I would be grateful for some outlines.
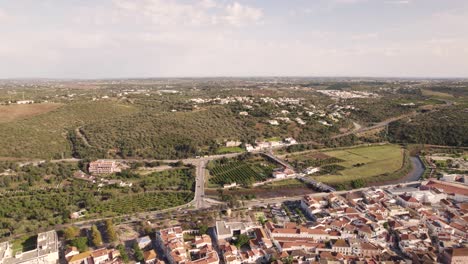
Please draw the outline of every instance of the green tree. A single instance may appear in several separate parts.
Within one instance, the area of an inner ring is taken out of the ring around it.
[[[106,231],[107,235],[110,242],[113,242],[117,240],[118,239],[117,234],[115,230],[114,225],[112,221],[112,219],[108,219],[105,221]]]
[[[79,252],[84,252],[88,250],[88,239],[85,237],[77,237],[72,240],[70,244],[71,245],[77,248]]]
[[[98,247],[102,245],[103,244],[102,237],[102,236],[96,225],[93,225],[91,229],[92,242],[94,246]]]
[[[248,243],[250,239],[247,235],[243,234],[240,234],[240,235],[236,237],[236,239],[234,243],[236,246],[236,247],[240,248],[244,245]]]
[[[208,226],[203,224],[204,225],[201,225],[198,227],[199,231],[200,236],[202,234],[207,234],[208,228]]]
[[[71,240],[75,238],[79,235],[80,231],[80,229],[78,227],[74,226],[68,226],[64,231],[64,236],[66,240]]]
[[[366,186],[366,182],[362,179],[359,179],[351,181],[351,184],[354,189],[361,188],[365,187]]]
[[[140,262],[144,261],[144,256],[142,251],[138,244],[138,243],[135,242],[133,245],[134,255],[135,259],[139,262]]]
[[[120,244],[117,247],[117,248],[119,251],[122,259],[124,263],[128,263],[129,261],[129,257],[126,250],[124,245]]]

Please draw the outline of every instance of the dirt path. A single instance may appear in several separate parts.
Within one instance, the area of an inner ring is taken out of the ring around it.
[[[80,129],[82,128],[80,127],[79,127],[75,129],[75,132],[78,137],[82,140],[85,145],[85,146],[90,147],[92,147],[89,143],[86,137],[82,134]]]

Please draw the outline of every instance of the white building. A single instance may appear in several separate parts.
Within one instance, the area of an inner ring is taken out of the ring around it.
[[[16,253],[13,257],[12,252],[12,247],[10,242],[6,242],[0,243],[0,264],[54,264],[58,263],[59,258],[58,247],[58,239],[56,231],[47,231],[49,232],[39,233],[37,239],[37,247],[34,249],[29,251]]]

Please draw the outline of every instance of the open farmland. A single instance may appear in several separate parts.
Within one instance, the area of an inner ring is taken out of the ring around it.
[[[403,150],[397,145],[382,145],[378,146],[360,147],[328,151],[323,153],[330,156],[344,161],[336,163],[336,164],[345,168],[328,175],[312,176],[315,179],[322,182],[333,184],[338,184],[359,179],[366,179],[375,176],[393,172],[401,168],[403,163]]]
[[[211,178],[209,179],[209,183],[216,186],[220,186],[231,183],[236,183],[244,186],[248,186],[255,182],[259,182],[264,181],[271,176],[271,174],[276,165],[271,163],[259,156],[252,156],[246,159],[234,159],[214,162],[208,167],[210,172]]]
[[[92,209],[92,212],[97,212],[103,214],[126,214],[140,212],[159,210],[179,206],[190,202],[193,198],[193,192],[182,191],[180,192],[155,192],[143,193],[119,197],[113,200],[103,203]]]
[[[12,105],[0,106],[0,123],[9,122],[21,119],[27,118],[46,113],[59,108],[63,104],[53,103],[44,103],[40,104],[24,104],[18,105],[16,104]]]
[[[210,180],[210,182],[219,185],[227,184],[235,182],[239,184],[246,185],[250,183],[267,180],[268,176],[262,169],[257,167],[253,168],[248,164],[243,162],[237,161],[224,165],[216,166],[210,171],[213,176]]]
[[[290,156],[288,155],[285,160],[295,167],[300,170],[302,170],[309,167],[319,167],[327,165],[337,163],[345,161],[339,158],[327,155],[325,153],[319,152],[310,152],[300,155],[292,155]]]

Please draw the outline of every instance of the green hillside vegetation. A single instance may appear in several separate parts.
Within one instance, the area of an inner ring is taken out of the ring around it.
[[[220,141],[226,138],[242,138],[250,133],[255,133],[252,128],[247,127],[228,110],[221,107],[214,107],[204,110],[188,112],[166,113],[155,113],[147,111],[134,115],[120,118],[116,120],[105,120],[83,126],[82,131],[92,148],[85,146],[74,134],[71,139],[75,144],[76,156],[87,157],[91,155],[106,156],[116,155],[124,157],[162,158],[184,158],[203,154],[201,149],[204,145],[209,147],[209,152],[215,152],[218,147],[216,141]]]
[[[13,122],[3,123],[0,127],[0,157],[37,158],[48,159],[66,157],[71,157],[72,149],[69,141],[67,138],[67,133],[79,126],[95,121],[106,120],[124,116],[136,112],[135,108],[130,105],[113,102],[82,102],[68,104],[44,114]]]
[[[388,131],[389,133],[389,139],[394,142],[403,143],[412,143],[457,146],[468,146],[468,107],[461,105],[456,107],[445,108],[435,111],[419,115],[417,118],[413,118],[409,120],[406,119],[390,123]]]

